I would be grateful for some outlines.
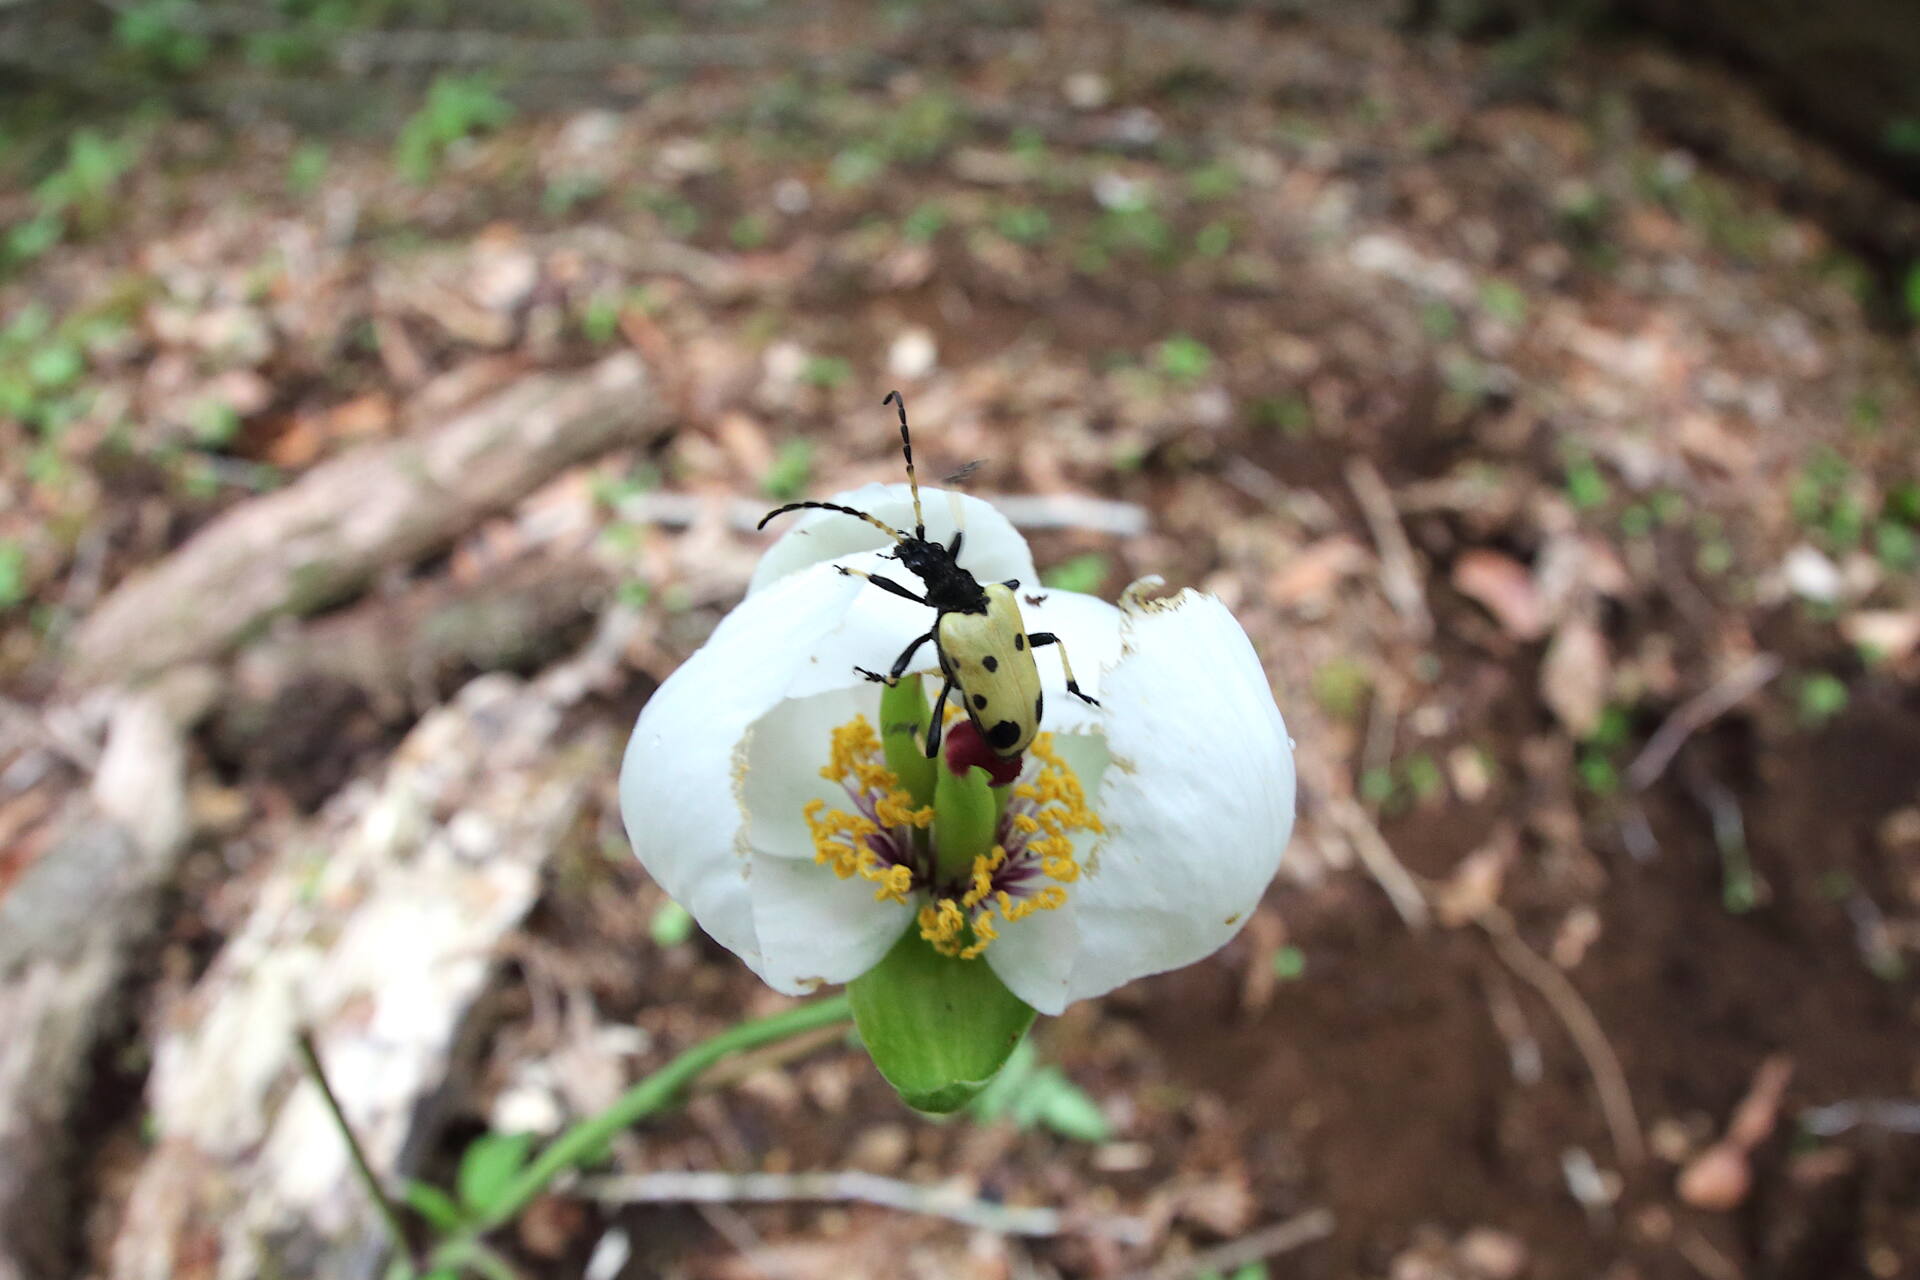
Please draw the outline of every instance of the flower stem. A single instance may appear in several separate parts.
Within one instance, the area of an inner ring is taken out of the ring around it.
[[[310,1031],[303,1028],[296,1034],[296,1045],[305,1070],[319,1090],[326,1106],[348,1150],[357,1179],[376,1207],[397,1258],[409,1260],[407,1273],[411,1274],[411,1251],[404,1226],[392,1201],[386,1196],[329,1083],[320,1062]]]
[[[575,1124],[552,1142],[519,1173],[483,1216],[472,1225],[471,1234],[476,1235],[510,1222],[561,1173],[594,1160],[615,1135],[667,1106],[694,1078],[730,1054],[850,1019],[849,997],[843,992],[757,1020],[737,1025],[681,1053],[667,1065],[630,1087],[622,1097],[601,1113]],[[458,1236],[436,1252],[436,1262],[446,1250],[464,1243]]]

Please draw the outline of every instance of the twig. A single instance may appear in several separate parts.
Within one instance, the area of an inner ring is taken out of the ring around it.
[[[368,1197],[375,1205],[396,1257],[410,1260],[412,1255],[404,1226],[393,1203],[384,1192],[336,1097],[324,1072],[310,1031],[303,1028],[296,1035],[296,1045],[305,1070],[321,1094],[327,1109],[347,1147],[356,1176]]]
[[[1771,653],[1752,656],[1705,690],[1684,702],[1661,725],[1628,768],[1626,778],[1634,790],[1644,790],[1658,780],[1679,750],[1692,735],[1732,709],[1777,677],[1783,668],[1782,660]]]
[[[584,1181],[582,1191],[588,1197],[608,1204],[681,1203],[701,1204],[821,1202],[860,1203],[941,1218],[1002,1235],[1037,1237],[1068,1235],[1099,1236],[1137,1245],[1151,1237],[1147,1224],[1130,1217],[1081,1218],[1055,1209],[1010,1206],[982,1200],[953,1185],[923,1185],[856,1170],[790,1173],[659,1172],[601,1177]]]
[[[1559,968],[1540,956],[1520,938],[1508,913],[1496,908],[1481,915],[1477,922],[1489,937],[1497,954],[1519,978],[1528,983],[1545,999],[1571,1035],[1593,1079],[1617,1156],[1624,1165],[1638,1165],[1644,1157],[1644,1143],[1626,1076],[1601,1024],[1577,989]]]
[[[1744,1280],[1744,1273],[1740,1266],[1718,1249],[1698,1230],[1688,1229],[1679,1235],[1675,1242],[1677,1253],[1708,1280]]]
[[[616,67],[648,67],[672,69],[753,68],[777,61],[781,48],[761,37],[725,34],[682,34],[621,39],[591,38],[526,39],[516,34],[479,31],[389,30],[337,39],[332,52],[341,68],[357,75],[375,67],[508,66],[537,72],[574,74]]]
[[[1118,538],[1139,536],[1149,529],[1148,511],[1136,504],[1076,494],[1005,495],[979,495],[996,508],[1019,528],[1037,530],[1080,530]]]
[[[1361,806],[1349,797],[1328,797],[1325,803],[1329,815],[1347,838],[1364,867],[1384,892],[1405,923],[1417,931],[1428,927],[1431,915],[1425,896],[1413,874],[1400,862],[1377,827]]]
[[[1857,1127],[1869,1127],[1902,1134],[1920,1134],[1920,1100],[1892,1099],[1857,1099],[1841,1101],[1803,1110],[1798,1115],[1799,1124],[1806,1132],[1818,1137],[1832,1138]]]
[[[1077,530],[1115,537],[1133,537],[1145,532],[1150,522],[1146,510],[1135,504],[1072,494],[1051,495],[983,495],[1017,527],[1030,530]],[[631,523],[683,527],[698,523],[710,513],[718,515],[731,530],[753,533],[766,509],[765,504],[742,498],[718,499],[683,493],[648,492],[621,499],[615,509],[620,518]]]
[[[747,1219],[729,1204],[715,1202],[696,1204],[696,1211],[740,1256],[752,1274],[764,1280],[786,1280],[787,1270],[769,1264],[766,1257],[768,1251],[766,1242]]]
[[[1423,642],[1432,635],[1433,625],[1416,559],[1396,510],[1392,493],[1376,468],[1366,458],[1356,455],[1346,464],[1346,479],[1358,502],[1380,556],[1382,591],[1401,618],[1410,638]]]
[[[1529,1086],[1539,1083],[1543,1076],[1543,1055],[1538,1041],[1533,1035],[1509,981],[1490,969],[1482,979],[1491,1021],[1507,1046],[1511,1072],[1518,1083]]]
[[[1200,1252],[1188,1258],[1164,1263],[1147,1270],[1134,1273],[1126,1280],[1190,1280],[1208,1273],[1226,1274],[1245,1266],[1301,1248],[1331,1235],[1336,1225],[1335,1215],[1327,1208],[1315,1208],[1249,1235]]]

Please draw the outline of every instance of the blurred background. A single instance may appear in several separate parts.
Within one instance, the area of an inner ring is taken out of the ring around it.
[[[1113,595],[1146,572],[1219,593],[1253,634],[1299,747],[1302,817],[1280,877],[1237,941],[1205,962],[1045,1020],[1004,1087],[953,1123],[914,1117],[836,1032],[731,1065],[610,1151],[612,1170],[953,1178],[973,1221],[802,1197],[699,1203],[679,1184],[576,1183],[538,1201],[496,1240],[522,1277],[1378,1277],[1400,1280],[1920,1277],[1920,379],[1920,26],[1903,0],[1819,6],[1438,0],[1368,3],[445,3],[441,0],[4,0],[0,49],[0,1277],[376,1276],[380,1234],[290,1047],[310,1018],[347,1113],[383,1172],[449,1186],[476,1148],[559,1129],[706,1034],[786,1004],[697,931],[633,861],[614,806],[617,759],[637,709],[742,594],[767,505],[899,475],[884,392],[905,392],[927,475],[1006,502],[1053,586]],[[1014,1235],[1003,1206],[1063,1211]]]

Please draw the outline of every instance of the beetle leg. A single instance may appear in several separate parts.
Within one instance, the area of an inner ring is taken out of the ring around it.
[[[1048,645],[1055,645],[1059,647],[1067,689],[1073,694],[1090,705],[1101,705],[1098,701],[1081,691],[1074,678],[1065,647],[1054,633],[1048,632],[1028,633],[1027,639],[1030,647],[1036,648]]]
[[[959,555],[963,540],[964,531],[957,528],[947,548],[949,556],[956,559]]]
[[[843,575],[861,577],[884,590],[918,604],[927,605],[928,601],[890,579],[840,565],[835,565],[836,569]]]
[[[931,630],[913,640],[902,652],[893,664],[889,673],[884,676],[856,665],[855,670],[870,681],[886,684],[890,686],[896,685],[902,677],[919,647],[935,635]]]
[[[949,676],[943,683],[939,694],[933,707],[929,725],[925,756],[930,759],[937,757],[944,727],[944,710],[949,694],[954,687],[954,683]]]

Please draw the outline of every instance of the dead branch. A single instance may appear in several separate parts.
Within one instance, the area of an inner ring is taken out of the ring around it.
[[[1751,657],[1703,691],[1686,701],[1665,720],[1631,764],[1625,777],[1635,790],[1644,790],[1658,780],[1679,750],[1692,735],[1735,707],[1774,679],[1783,668],[1782,660],[1771,654],[1759,654]]]
[[[1644,1142],[1628,1083],[1616,1053],[1592,1009],[1561,970],[1534,951],[1519,935],[1506,911],[1496,908],[1481,915],[1477,921],[1489,938],[1502,961],[1545,999],[1571,1035],[1594,1081],[1618,1159],[1629,1167],[1640,1164],[1644,1157]]]
[[[1324,803],[1329,816],[1346,837],[1362,864],[1387,896],[1405,923],[1417,931],[1428,927],[1431,915],[1426,898],[1416,878],[1396,856],[1378,828],[1360,805],[1348,796],[1326,798]]]
[[[1188,1258],[1161,1264],[1150,1269],[1134,1273],[1128,1280],[1190,1280],[1209,1273],[1226,1274],[1245,1266],[1301,1248],[1331,1235],[1336,1225],[1335,1215],[1326,1208],[1314,1208],[1249,1235],[1200,1252]]]
[[[522,497],[561,470],[665,424],[668,409],[651,395],[648,371],[632,353],[621,353],[580,374],[531,376],[438,428],[325,462],[283,491],[252,499],[215,522],[156,566],[116,587],[78,629],[69,679],[77,684],[138,679],[176,663],[218,654],[277,615],[302,614],[350,595],[382,567],[428,554],[485,516]]]
[[[1920,1100],[1894,1099],[1850,1099],[1802,1110],[1798,1117],[1801,1127],[1814,1136],[1828,1138],[1839,1136],[1856,1127],[1877,1128],[1891,1133],[1920,1134]]]
[[[0,900],[0,1280],[62,1272],[63,1235],[77,1198],[69,1178],[78,1163],[71,1147],[75,1112],[85,1099],[89,1061],[119,1016],[134,951],[156,926],[162,885],[168,881],[187,840],[187,733],[213,699],[212,673],[191,668],[114,703],[90,803],[76,796],[55,820],[63,825],[60,836]]]
[[[1433,625],[1418,564],[1399,517],[1391,491],[1372,462],[1356,454],[1346,465],[1346,480],[1360,506],[1380,556],[1382,590],[1400,617],[1410,638],[1421,643],[1432,636]]]
[[[1036,1237],[1090,1234],[1137,1245],[1150,1237],[1146,1223],[1130,1217],[1081,1217],[1054,1209],[1010,1206],[980,1199],[951,1184],[918,1184],[856,1170],[790,1173],[660,1172],[609,1176],[584,1180],[581,1189],[586,1196],[607,1204],[682,1203],[704,1204],[820,1202],[860,1203],[941,1218],[997,1234]]]
[[[982,495],[1017,527],[1032,530],[1068,530],[1089,532],[1117,538],[1137,536],[1148,529],[1148,512],[1136,504],[1070,494],[1048,495]],[[634,523],[684,527],[715,517],[737,532],[755,532],[767,504],[743,498],[711,498],[692,494],[649,492],[622,499],[616,509],[621,519]]]

